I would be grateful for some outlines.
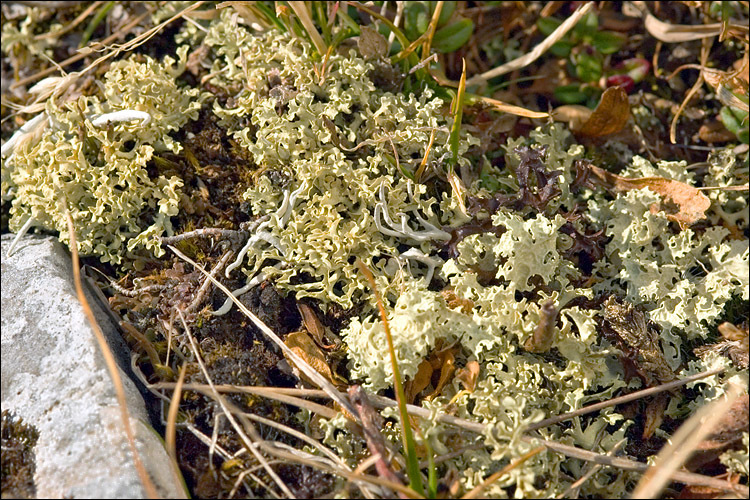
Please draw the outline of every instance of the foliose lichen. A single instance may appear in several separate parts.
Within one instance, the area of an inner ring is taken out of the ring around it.
[[[385,303],[400,370],[409,381],[437,346],[455,346],[457,367],[477,361],[481,371],[471,391],[456,377],[423,407],[486,424],[483,450],[471,450],[448,462],[462,472],[461,487],[467,491],[535,446],[521,438],[525,426],[612,396],[620,389],[638,386],[639,381],[626,381],[616,348],[598,335],[598,310],[570,304],[573,299],[593,300],[596,294],[615,294],[642,308],[660,328],[660,344],[671,367],[685,376],[721,365],[727,372],[692,385],[702,393],[690,402],[674,396],[665,414],[680,419],[702,403],[720,397],[726,380],[748,377],[719,356],[696,359],[687,349],[688,343],[703,339],[733,295],[748,300],[748,241],[740,236],[748,224],[748,202],[741,192],[729,190],[706,191],[712,202],[706,226],[680,230],[657,207],[662,197],[646,188],[613,195],[576,185],[576,163],[586,152],[561,125],[540,127],[524,138],[507,140],[505,169],[483,166],[484,178],[467,187],[469,194],[487,196],[489,184],[508,192],[520,189],[516,174],[524,147],[541,154],[559,192],[541,207],[505,208],[482,214],[492,230],[468,236],[455,245],[456,255],[444,261],[448,230],[468,221],[455,194],[415,181],[414,173],[424,158],[433,170],[442,173],[452,120],[446,112],[447,103],[426,87],[405,95],[377,88],[369,75],[377,68],[350,48],[315,63],[308,43],[295,36],[273,32],[256,34],[239,24],[231,9],[223,9],[203,33],[188,22],[177,38],[210,49],[208,83],[225,92],[211,104],[219,123],[248,154],[256,180],[243,195],[254,218],[266,218],[238,263],[249,280],[261,271],[283,291],[348,308],[365,303],[364,311],[343,330],[351,377],[375,392],[390,388],[393,375],[382,322],[372,306],[370,286],[355,265],[360,260],[373,270]],[[178,49],[179,62],[127,59],[110,66],[101,94],[62,104],[47,102],[48,123],[39,137],[20,146],[2,164],[3,199],[12,199],[11,229],[18,230],[28,218],[68,239],[64,215],[69,208],[76,225],[80,251],[116,263],[140,245],[162,255],[158,235],[172,232],[170,217],[176,215],[183,181],[179,177],[149,176],[146,166],[155,153],[181,150],[170,134],[196,118],[208,95],[174,84],[186,63],[188,46]],[[506,474],[485,493],[489,496],[549,496],[562,494],[583,473],[581,462],[545,451]],[[538,432],[544,438],[606,454],[619,445],[633,421],[608,408],[596,416],[573,418],[568,426],[548,426]],[[572,241],[561,229],[569,224],[580,230],[582,222],[564,217],[578,205],[586,207],[586,223],[603,230],[608,240],[589,276],[566,256]],[[682,162],[651,162],[628,155],[623,177],[659,176],[694,185],[695,179]],[[475,442],[477,436],[431,418],[418,423],[437,454]],[[710,156],[704,183],[720,188],[735,185],[748,171],[729,151]],[[622,497],[634,480],[630,472],[600,470],[581,487],[583,496]],[[367,450],[364,444],[346,435],[343,415],[324,424],[325,439],[354,468]],[[543,319],[542,305],[551,301],[559,311],[548,352],[532,354],[523,347]],[[100,128],[91,123],[97,116],[123,110],[149,113],[151,120],[119,122]],[[464,154],[479,141],[463,131],[457,168],[474,168]],[[722,458],[732,470],[747,474],[747,452],[736,452]],[[439,281],[471,307],[457,309],[435,288]],[[385,435],[396,443],[398,436],[391,426]]]
[[[399,259],[398,244],[415,244],[425,256],[434,248],[426,231],[439,234],[438,226],[449,221],[436,216],[437,200],[426,195],[426,187],[409,179],[428,150],[430,135],[436,139],[428,157],[436,162],[446,154],[450,121],[443,112],[444,102],[426,88],[418,95],[395,94],[377,89],[367,75],[374,67],[351,50],[346,54],[333,54],[323,66],[312,63],[309,47],[298,39],[272,32],[256,38],[239,25],[227,31],[227,22],[213,24],[203,41],[217,53],[212,70],[217,84],[227,86],[241,82],[241,91],[225,106],[214,104],[214,111],[221,119],[220,123],[250,152],[256,165],[268,172],[281,172],[287,181],[284,186],[262,179],[244,194],[256,215],[278,213],[290,192],[288,213],[272,219],[267,229],[278,245],[265,245],[249,253],[245,272],[253,276],[268,259],[281,264],[265,271],[281,289],[295,290],[297,297],[309,296],[351,308],[369,286],[354,264],[357,258],[375,270],[386,294],[393,292],[394,284],[385,278],[389,259]],[[477,141],[466,134],[460,154]]]
[[[176,215],[183,181],[178,176],[150,178],[146,166],[155,153],[167,151],[178,152],[181,146],[168,135],[196,117],[205,96],[198,89],[184,90],[174,80],[185,68],[187,46],[178,51],[180,61],[176,64],[170,57],[161,63],[148,58],[142,64],[130,58],[114,63],[104,77],[102,97],[86,96],[61,104],[50,98],[46,106],[47,119],[39,139],[22,142],[2,164],[2,194],[4,199],[12,199],[10,227],[15,232],[32,217],[34,226],[59,231],[61,240],[70,243],[65,213],[69,209],[77,232],[78,250],[84,255],[97,255],[104,262],[122,263],[123,254],[141,245],[151,250],[158,256],[164,254],[158,236],[172,231],[170,217]],[[146,125],[137,120],[113,123],[98,128],[92,122],[96,117],[122,110],[138,111],[151,116]]]

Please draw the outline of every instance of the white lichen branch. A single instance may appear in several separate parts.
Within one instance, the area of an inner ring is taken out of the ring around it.
[[[91,120],[92,125],[99,128],[106,126],[111,123],[126,122],[140,120],[141,122],[140,126],[144,127],[149,124],[152,119],[150,113],[133,110],[122,110],[114,112],[102,114],[96,117]]]
[[[409,217],[403,213],[396,214],[400,219],[399,225],[393,221],[390,216],[385,198],[385,182],[383,182],[379,189],[379,201],[376,203],[374,217],[376,226],[381,233],[391,236],[403,238],[408,238],[420,242],[435,240],[440,240],[447,241],[451,239],[451,235],[447,232],[440,229],[423,218],[416,209],[412,210],[418,222],[425,229],[420,231],[412,229],[408,224]],[[384,222],[381,222],[381,216]]]
[[[6,257],[10,257],[13,251],[22,237],[26,234],[31,227],[35,221],[34,217],[30,215],[13,240],[10,245],[6,254]]]
[[[276,248],[283,257],[286,251],[279,238],[268,231],[263,230],[270,225],[271,220],[265,220],[263,223],[257,226],[256,233],[250,237],[233,262],[227,268],[224,275],[229,278],[230,273],[235,269],[241,265],[246,255],[255,244],[261,241],[265,241]],[[281,205],[273,215],[272,220],[276,220],[277,227],[283,228],[289,220],[294,209],[298,197],[307,186],[306,180],[299,188],[292,192],[288,188],[284,189],[283,199]]]
[[[429,256],[425,254],[417,248],[410,248],[410,249],[400,254],[398,258],[401,262],[405,261],[410,274],[411,272],[410,261],[415,260],[425,264],[428,268],[425,275],[426,283],[429,284],[433,278],[435,267],[443,265],[443,260],[435,256]]]
[[[262,271],[247,282],[246,285],[231,292],[234,297],[238,297],[246,293],[256,286],[263,282],[266,278],[266,274]],[[227,298],[222,306],[215,311],[211,312],[212,315],[219,316],[226,314],[231,310],[233,303],[232,298]]]
[[[42,112],[28,121],[16,131],[6,143],[2,145],[0,152],[0,156],[4,157],[8,155],[12,156],[15,149],[22,141],[24,137],[32,135],[38,131],[37,127],[42,127],[43,130],[42,124],[46,121],[47,116],[46,112]]]

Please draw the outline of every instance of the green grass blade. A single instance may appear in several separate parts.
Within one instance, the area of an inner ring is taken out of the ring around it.
[[[414,439],[407,412],[405,394],[399,370],[395,351],[385,308],[371,271],[367,267],[362,261],[358,259],[357,264],[360,270],[369,281],[374,293],[385,331],[394,377],[394,387],[400,415],[402,440],[404,446],[407,469],[407,475],[410,481],[410,487],[420,495],[424,495],[424,489],[420,472]]]
[[[451,109],[454,119],[451,129],[449,141],[449,145],[452,155],[451,168],[454,168],[458,161],[458,149],[460,133],[460,129],[462,120],[463,106],[466,84],[466,65],[464,59],[462,73],[457,92],[453,103]]]

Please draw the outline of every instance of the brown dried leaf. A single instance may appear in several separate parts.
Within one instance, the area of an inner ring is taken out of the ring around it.
[[[436,353],[436,356],[430,361],[434,370],[440,370],[440,375],[438,383],[434,390],[424,398],[428,400],[440,394],[443,388],[452,376],[455,370],[455,355],[458,351],[458,349],[454,347]]]
[[[618,86],[606,89],[602,95],[599,103],[594,111],[579,129],[572,128],[576,134],[588,137],[598,137],[615,133],[622,130],[630,117],[630,110],[627,93],[623,88]]]
[[[326,333],[325,328],[313,310],[309,305],[302,303],[298,303],[297,306],[302,318],[303,326],[312,337],[317,345],[324,349],[331,349],[337,346],[334,344],[325,344],[324,340]]]
[[[666,410],[670,397],[667,393],[660,393],[651,400],[646,407],[645,412],[645,420],[642,438],[645,440],[649,439],[661,424],[663,420],[664,411]]]
[[[461,312],[468,315],[470,314],[474,307],[473,301],[464,298],[457,295],[454,290],[450,288],[447,288],[441,291],[441,295],[445,301],[447,306],[452,309],[460,308]]]
[[[433,371],[434,371],[432,365],[429,360],[425,359],[420,364],[414,377],[405,384],[405,393],[407,404],[413,404],[416,398],[422,390],[424,390],[430,383]]]
[[[480,371],[479,363],[475,360],[473,360],[468,362],[464,368],[459,369],[456,373],[456,377],[464,386],[466,391],[472,393],[475,389]]]
[[[386,55],[388,48],[388,43],[384,36],[368,26],[364,26],[360,26],[360,35],[357,44],[360,53],[364,59],[382,58]]]
[[[711,205],[710,199],[698,189],[681,182],[658,177],[636,178],[625,178],[609,172],[593,165],[587,165],[595,180],[606,189],[613,192],[624,192],[635,189],[641,189],[645,187],[661,195],[669,204],[662,203],[659,209],[667,212],[667,218],[679,224],[680,228],[684,229],[699,220],[705,218],[705,212]],[[673,203],[674,207],[668,205]]]
[[[736,137],[735,134],[728,130],[721,121],[716,120],[702,124],[698,132],[698,138],[702,141],[710,144],[722,142],[726,142],[732,140]]]
[[[554,120],[569,123],[571,130],[575,131],[580,129],[592,115],[593,111],[587,107],[582,105],[562,105],[553,110],[552,115]]]
[[[328,364],[324,353],[316,344],[307,332],[303,330],[291,333],[286,338],[283,343],[329,381],[340,388],[343,384],[335,377]],[[287,361],[296,366],[294,362],[291,358],[287,357]],[[302,378],[309,381],[303,373]]]

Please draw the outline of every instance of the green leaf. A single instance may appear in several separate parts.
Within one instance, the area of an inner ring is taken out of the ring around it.
[[[422,10],[417,14],[416,23],[416,27],[419,34],[425,33],[428,29],[431,18],[430,14],[426,10]]]
[[[587,100],[587,94],[580,90],[580,86],[575,84],[571,85],[567,85],[558,87],[554,90],[554,95],[557,100],[564,104],[579,104]]]
[[[407,6],[405,10],[404,27],[404,31],[409,40],[414,40],[420,36],[423,31],[419,31],[418,25],[419,23],[418,19],[420,15],[424,15],[426,12],[425,6],[420,2],[410,2]]]
[[[567,58],[570,54],[574,45],[573,43],[564,40],[558,42],[554,44],[550,47],[550,52],[557,57],[563,58]]]
[[[748,142],[748,113],[727,106],[723,106],[720,112],[721,120],[726,128],[736,136],[741,142],[746,143]]]
[[[474,23],[470,19],[464,18],[440,29],[436,31],[432,41],[432,46],[438,53],[447,53],[455,51],[468,41],[472,34],[474,29]]]
[[[444,26],[448,22],[455,11],[456,10],[457,2],[453,1],[445,1],[444,3],[439,17],[437,26],[440,27]],[[436,4],[435,2],[430,2],[430,9],[431,13],[434,12]]]
[[[544,36],[548,36],[563,23],[561,21],[555,18],[539,18],[536,23],[538,29]]]
[[[592,44],[597,50],[603,54],[612,54],[618,52],[625,42],[626,38],[618,33],[607,31],[601,31],[594,34],[592,38]]]
[[[578,22],[573,30],[573,34],[577,36],[578,38],[591,37],[595,34],[598,28],[598,19],[595,13],[590,12],[584,16],[582,20]]]
[[[576,62],[575,61],[576,74],[579,79],[584,82],[596,82],[601,78],[603,69],[601,60],[593,55],[586,54],[580,54]]]

